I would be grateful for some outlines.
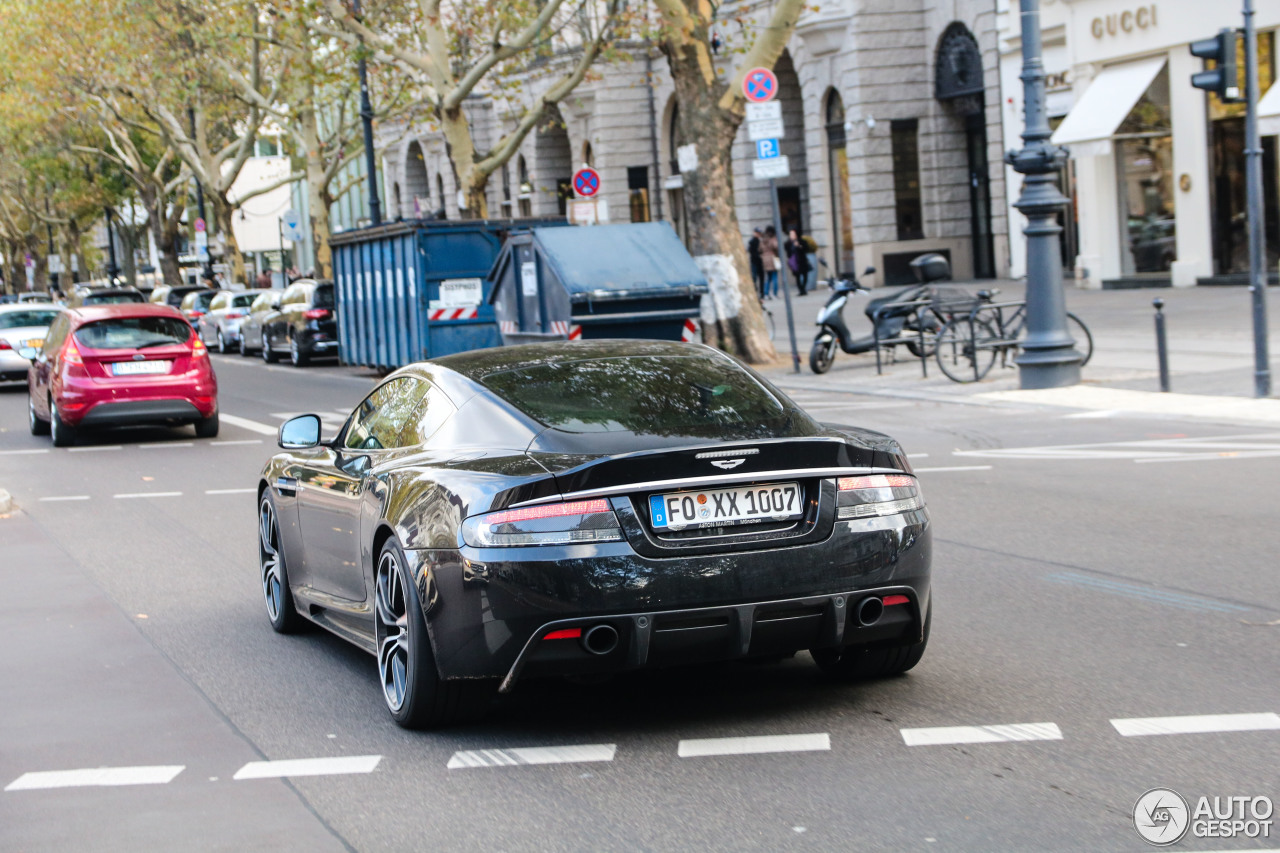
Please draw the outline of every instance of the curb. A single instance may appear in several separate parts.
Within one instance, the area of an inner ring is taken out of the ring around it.
[[[11,495],[5,489],[0,489],[0,514],[4,514],[10,512],[14,507]]]

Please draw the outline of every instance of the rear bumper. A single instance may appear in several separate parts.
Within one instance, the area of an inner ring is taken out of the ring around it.
[[[23,358],[14,351],[0,351],[0,381],[17,381],[26,379],[31,362]]]
[[[79,422],[78,426],[118,426],[162,423],[174,421],[193,422],[209,416],[213,412],[203,413],[192,401],[177,399],[159,399],[98,404],[89,410]]]
[[[605,672],[783,654],[805,649],[881,643],[900,644],[919,639],[930,593],[931,536],[927,513],[918,511],[893,517],[839,522],[828,539],[803,545],[697,556],[655,558],[638,555],[626,542],[558,547],[407,551],[441,674],[446,679],[501,678],[507,690],[521,677]],[[607,624],[618,633],[617,647],[606,654],[592,654],[577,639],[545,640],[549,632]],[[905,594],[910,604],[891,606],[874,626],[861,626],[853,612],[864,597]]]

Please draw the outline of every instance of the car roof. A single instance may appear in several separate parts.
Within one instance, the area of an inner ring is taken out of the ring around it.
[[[6,313],[16,311],[23,311],[42,310],[51,311],[55,313],[62,310],[56,303],[29,301],[24,303],[6,303],[0,304],[0,313]]]
[[[718,350],[703,345],[650,340],[603,339],[587,341],[562,341],[471,350],[433,360],[430,364],[439,365],[477,382],[494,373],[553,364],[609,358],[644,356],[723,356]]]
[[[75,308],[67,309],[75,325],[82,325],[87,323],[116,318],[161,317],[177,318],[185,323],[185,319],[177,309],[165,304],[147,303],[118,303],[116,304],[83,306]]]

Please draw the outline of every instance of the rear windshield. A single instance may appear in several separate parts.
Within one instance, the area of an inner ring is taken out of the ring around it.
[[[143,303],[145,300],[141,293],[122,292],[124,293],[112,293],[90,294],[84,297],[82,304],[89,305],[117,304],[130,303]]]
[[[231,307],[238,308],[242,308],[251,306],[258,294],[248,293],[238,294],[232,297]]]
[[[133,317],[110,319],[87,324],[76,330],[75,337],[80,344],[91,349],[134,349],[186,342],[192,333],[191,326],[183,320],[169,317]]]
[[[0,313],[0,329],[11,329],[15,328],[48,326],[57,315],[57,310],[21,310]]]
[[[333,308],[335,303],[334,294],[335,292],[333,284],[323,284],[316,287],[313,294],[313,307],[322,308]]]
[[[751,375],[723,357],[693,356],[635,356],[570,362],[513,369],[485,376],[480,382],[543,425],[570,432],[607,432],[624,431],[664,434],[712,431],[725,426],[759,427],[761,433],[772,432],[783,425],[788,415],[781,402]]]

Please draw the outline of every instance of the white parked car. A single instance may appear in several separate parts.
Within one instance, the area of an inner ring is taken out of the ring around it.
[[[0,381],[26,381],[30,362],[19,354],[19,350],[25,348],[39,349],[42,345],[49,326],[61,310],[50,303],[25,302],[24,303],[0,305]]]

